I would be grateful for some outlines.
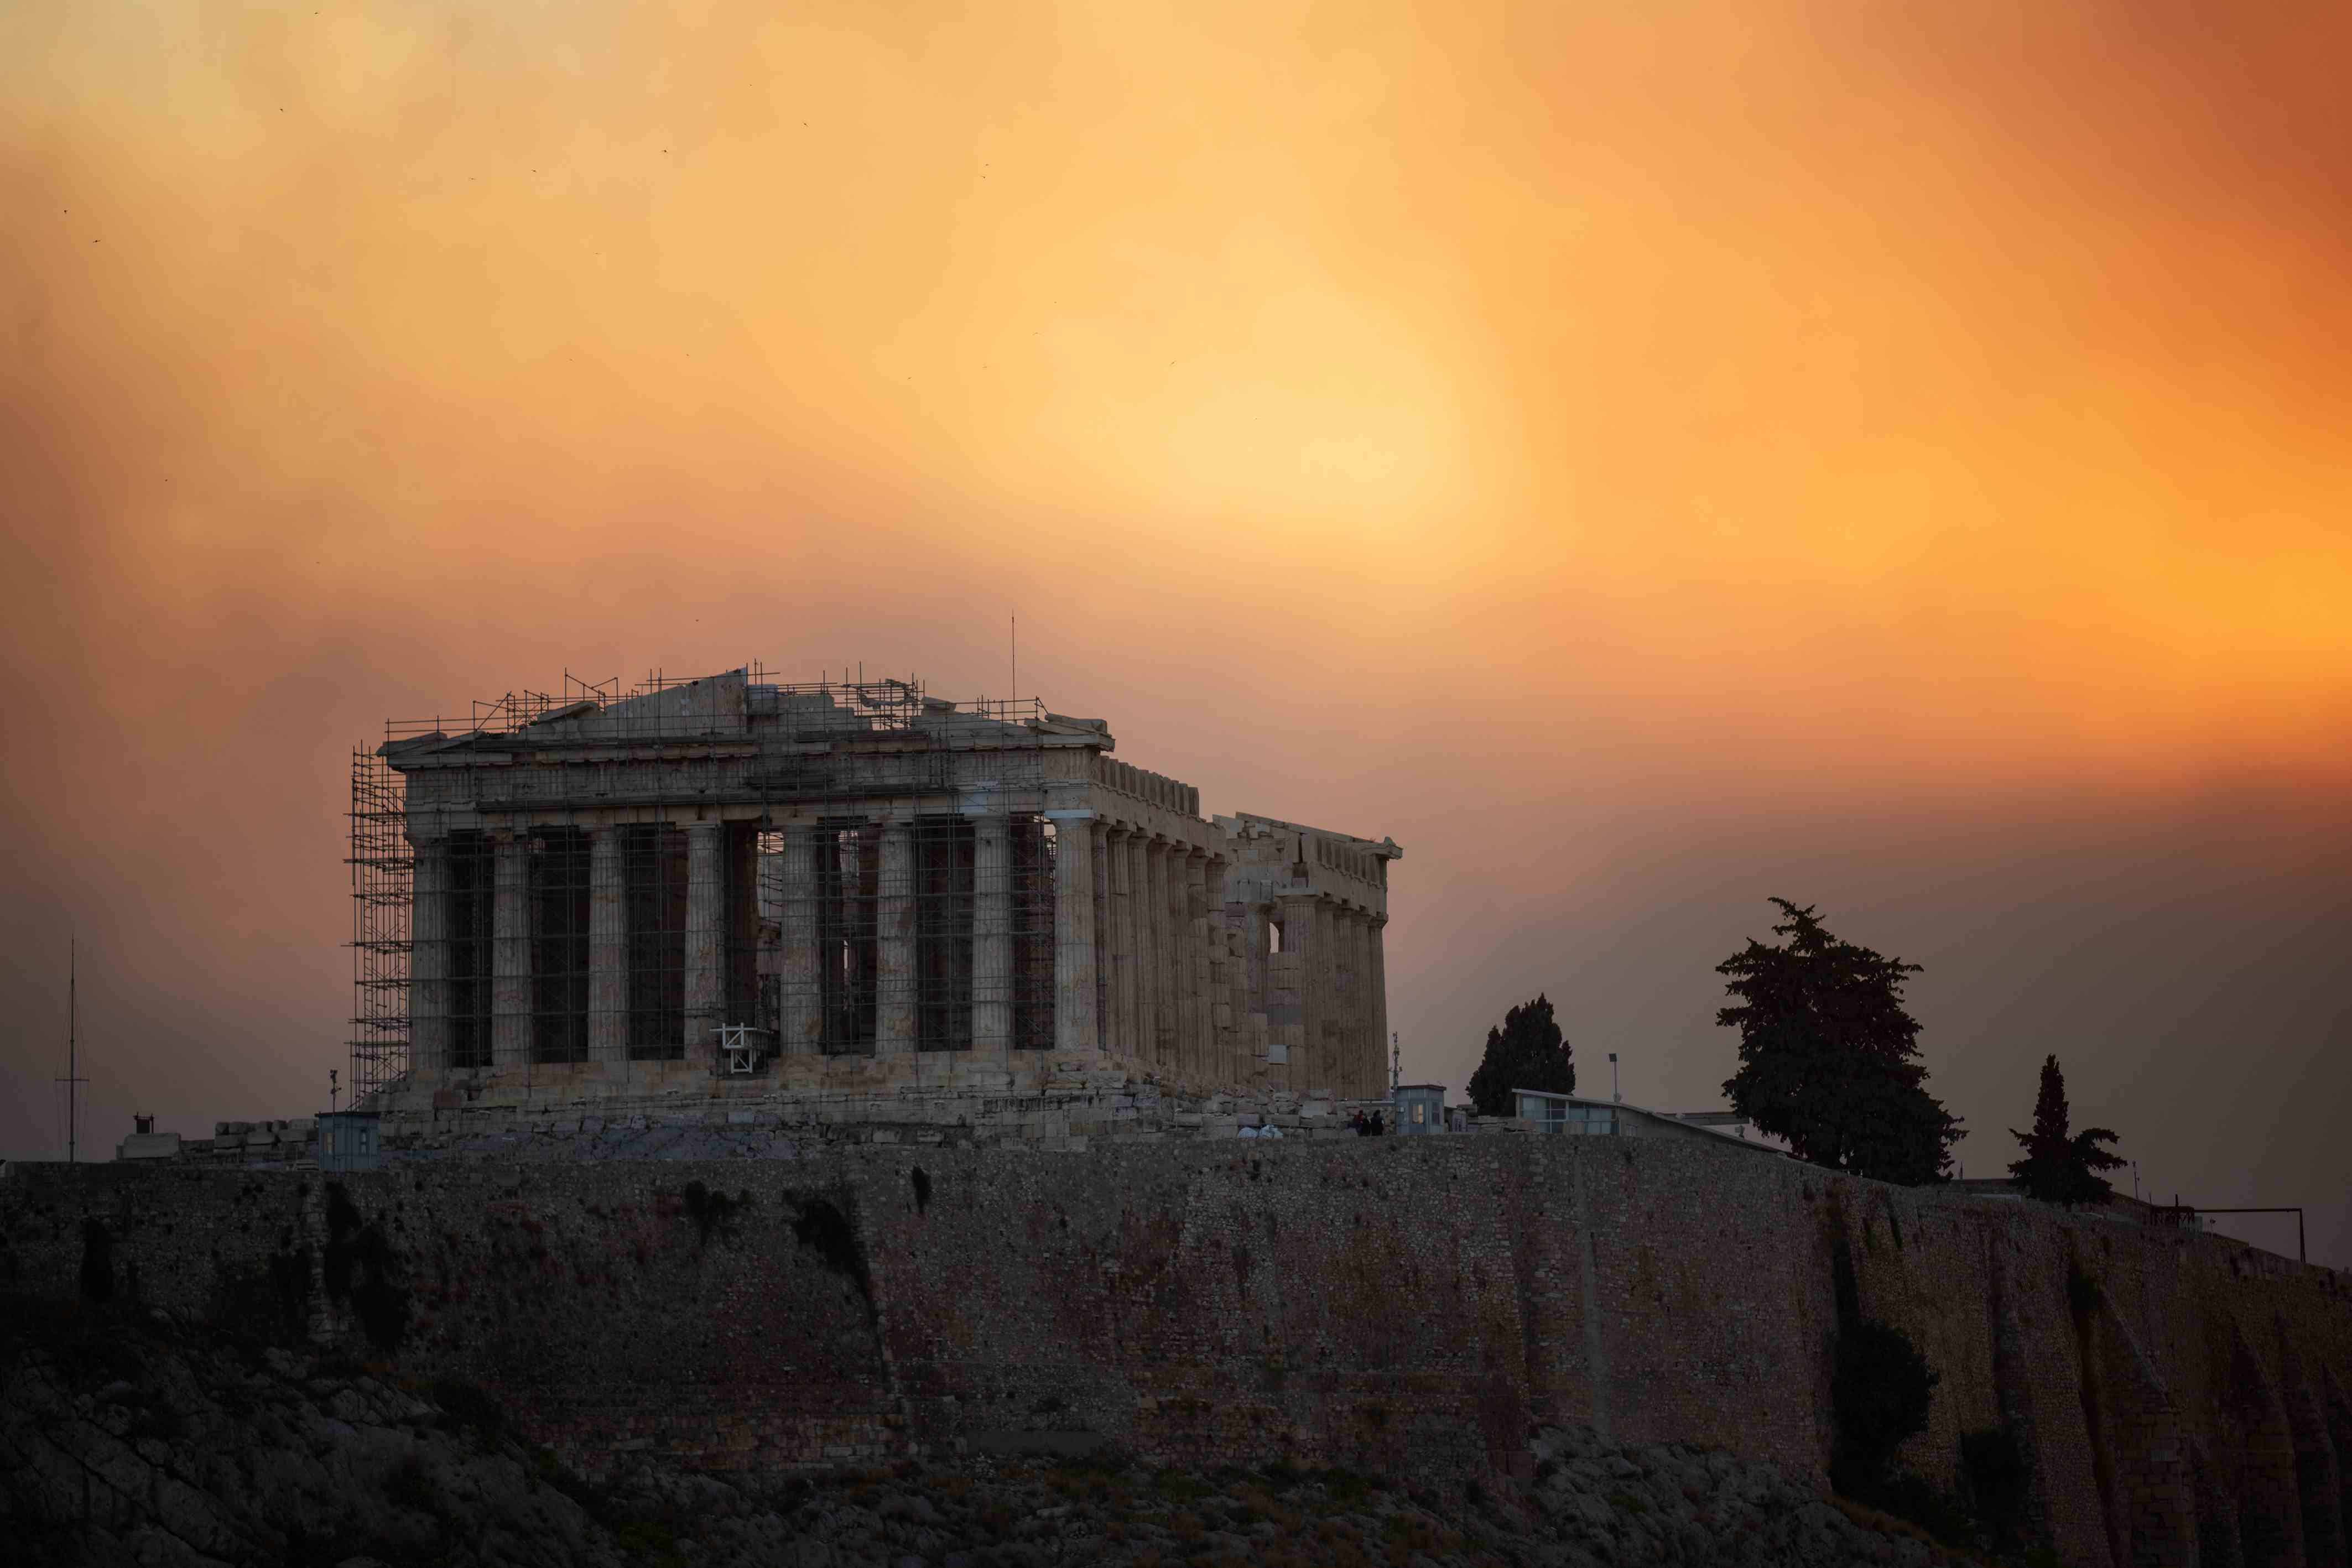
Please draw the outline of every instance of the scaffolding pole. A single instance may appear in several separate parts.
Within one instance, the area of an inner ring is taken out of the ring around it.
[[[404,780],[375,750],[361,748],[352,753],[348,865],[351,869],[353,906],[354,1008],[349,1048],[352,1108],[359,1109],[408,1071],[411,1057],[410,941],[415,862],[407,837]]]

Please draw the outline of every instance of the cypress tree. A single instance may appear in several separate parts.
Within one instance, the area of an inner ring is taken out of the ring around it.
[[[2057,1058],[2051,1053],[2042,1067],[2032,1133],[2011,1131],[2025,1156],[2009,1166],[2013,1180],[2031,1198],[2064,1205],[2104,1202],[2112,1193],[2112,1186],[2096,1173],[2126,1164],[2121,1157],[2099,1145],[2116,1142],[2119,1134],[2108,1129],[2094,1127],[2070,1134],[2070,1113],[2063,1075]]]
[[[1482,1116],[1513,1115],[1513,1092],[1524,1089],[1572,1094],[1576,1081],[1571,1045],[1565,1039],[1547,997],[1541,994],[1530,1002],[1510,1009],[1501,1027],[1490,1028],[1481,1064],[1469,1081],[1468,1092],[1474,1110]]]
[[[1775,898],[1786,919],[1771,928],[1788,940],[1776,947],[1754,941],[1717,967],[1739,1005],[1719,1009],[1718,1024],[1739,1030],[1739,1071],[1723,1086],[1731,1104],[1761,1132],[1787,1138],[1800,1159],[1874,1178],[1914,1186],[1942,1179],[1962,1127],[1927,1091],[1916,1041],[1920,1026],[1901,1005],[1904,978],[1921,967],[1835,938],[1813,910]]]

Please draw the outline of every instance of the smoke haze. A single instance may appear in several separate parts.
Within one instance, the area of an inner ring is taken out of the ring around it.
[[[1620,1051],[1629,1101],[1709,1106],[1735,1065],[1713,965],[1769,924],[1769,894],[1818,904],[1836,934],[1927,966],[1910,993],[1936,1089],[1967,1123],[1969,1175],[2006,1166],[2047,1051],[2063,1060],[2077,1120],[2116,1127],[2147,1189],[2195,1202],[2310,1204],[2314,1259],[2352,1265],[2339,1113],[2352,1100],[2351,528],[2346,520],[2352,118],[2336,80],[2352,30],[2340,5],[1720,4],[859,6],[325,5],[314,10],[24,0],[0,12],[0,727],[2,1154],[59,1153],[68,933],[81,947],[87,1150],[108,1155],[135,1109],[175,1129],[320,1108],[351,1010],[343,810],[350,755],[383,724],[575,674],[698,674],[759,658],[787,680],[861,661],[957,696],[1005,695],[1007,618],[1020,615],[1022,694],[1110,721],[1124,758],[1200,785],[1206,810],[1253,810],[1399,840],[1388,969],[1407,1078],[1464,1082],[1506,1008],[1547,990],[1594,1087]],[[2231,1227],[2291,1252],[2291,1228]]]

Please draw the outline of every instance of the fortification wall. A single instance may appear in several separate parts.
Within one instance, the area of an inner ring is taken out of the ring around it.
[[[1843,1309],[1903,1328],[1940,1374],[1930,1428],[1909,1445],[1911,1465],[1948,1483],[1964,1434],[2011,1422],[2028,1439],[2034,1509],[2070,1562],[2116,1563],[2206,1561],[2339,1562],[2352,1436],[2352,1283],[2212,1238],[1851,1179],[1683,1141],[1500,1136],[1150,1143],[1092,1149],[881,1147],[727,1162],[435,1160],[342,1177],[339,1201],[316,1172],[237,1172],[193,1166],[15,1166],[0,1187],[1,1268],[19,1291],[74,1294],[95,1218],[116,1289],[152,1305],[352,1345],[414,1377],[460,1376],[491,1389],[530,1433],[592,1474],[646,1447],[718,1469],[821,1465],[908,1450],[1114,1441],[1149,1458],[1320,1464],[1465,1479],[1517,1470],[1531,1421],[1586,1421],[1630,1439],[1705,1442],[1821,1478],[1831,1454],[1830,1349]],[[385,1330],[404,1291],[409,1317],[394,1351],[365,1343]]]

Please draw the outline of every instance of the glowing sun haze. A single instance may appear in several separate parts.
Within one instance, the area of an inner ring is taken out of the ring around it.
[[[0,447],[6,863],[5,1153],[53,1148],[65,926],[83,933],[97,1143],[144,1108],[180,1124],[310,1109],[349,1010],[341,810],[350,749],[399,717],[574,673],[700,672],[759,657],[790,679],[862,659],[959,696],[1004,691],[1006,617],[1021,614],[1023,687],[1112,723],[1125,756],[1201,784],[1207,810],[1258,809],[1402,841],[1389,969],[1409,1076],[1465,1081],[1487,1023],[1545,988],[1594,1076],[1621,1051],[1631,1100],[1710,1103],[1732,1067],[1713,964],[1768,922],[1768,894],[1820,903],[1835,932],[1928,965],[1913,991],[1936,1083],[1971,1125],[1970,1174],[2005,1163],[2045,1051],[2168,1197],[2315,1204],[2315,1251],[2352,1261],[2333,1113],[2352,1099],[2348,451],[2352,12],[2335,5],[2028,4],[1101,5],[241,5],[22,1],[0,10]]]

